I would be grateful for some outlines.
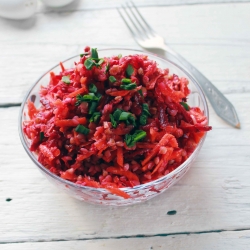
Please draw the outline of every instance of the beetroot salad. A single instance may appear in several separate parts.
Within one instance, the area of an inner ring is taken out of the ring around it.
[[[199,107],[190,107],[187,102],[190,91],[188,87],[188,79],[170,73],[168,69],[160,69],[155,61],[150,60],[148,56],[136,54],[127,56],[117,55],[110,57],[99,58],[97,49],[86,47],[78,62],[75,62],[74,68],[65,68],[61,62],[61,70],[60,74],[50,73],[50,80],[47,86],[42,86],[40,90],[41,107],[35,107],[34,102],[28,101],[28,115],[30,119],[22,124],[25,135],[31,140],[30,150],[37,152],[38,160],[43,166],[62,178],[80,185],[108,189],[126,198],[125,194],[119,192],[119,188],[136,186],[155,180],[171,172],[183,163],[192,153],[205,133],[211,129],[206,118]]]

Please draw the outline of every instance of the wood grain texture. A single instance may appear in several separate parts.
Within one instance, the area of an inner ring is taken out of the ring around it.
[[[0,93],[0,105],[11,103],[20,103],[28,89],[40,76],[60,61],[80,53],[86,44],[100,48],[109,47],[127,47],[139,49],[120,17],[116,9],[56,13],[41,13],[36,15],[34,19],[19,22],[10,20],[0,19],[0,47],[1,53],[0,68],[1,72]],[[247,24],[250,20],[249,14],[250,8],[250,3],[226,5],[222,4],[212,5],[169,7],[150,7],[150,15],[148,15],[148,8],[141,8],[141,11],[158,33],[162,34],[172,47],[185,57],[219,87],[226,92],[235,91],[235,81],[240,82],[237,91],[249,91],[250,67],[250,47],[249,43],[250,35]],[[164,22],[155,16],[164,16]]]
[[[122,249],[239,249],[249,249],[250,241],[250,123],[249,113],[250,95],[250,35],[249,31],[250,15],[250,3],[236,3],[229,1],[161,0],[135,1],[142,13],[157,32],[163,35],[170,45],[204,73],[225,95],[235,105],[241,124],[241,130],[234,129],[221,120],[210,107],[210,123],[214,128],[208,134],[204,145],[192,167],[185,177],[169,190],[154,199],[139,205],[118,208],[97,206],[78,201],[62,193],[45,179],[26,154],[19,139],[17,126],[18,122],[19,107],[6,108],[9,104],[19,105],[29,87],[45,72],[60,61],[81,52],[85,44],[100,48],[109,47],[122,47],[139,49],[120,17],[116,9],[123,1],[75,1],[72,5],[56,10],[46,8],[40,4],[38,11],[34,18],[23,21],[13,21],[0,18],[0,118],[0,250],[25,249]],[[176,210],[176,215],[168,215],[167,211]]]
[[[97,0],[86,1],[82,0],[75,0],[74,2],[66,6],[57,9],[48,7],[43,4],[42,2],[38,2],[38,8],[37,12],[55,12],[72,11],[87,10],[104,9],[108,9],[112,8],[119,7],[129,1],[119,0],[114,1],[112,0],[101,1]],[[219,4],[224,3],[222,4],[229,3],[242,3],[249,2],[249,0],[135,0],[133,1],[137,6],[141,7],[164,6],[177,6],[188,5]]]
[[[213,126],[213,130],[207,136],[204,146],[193,166],[184,178],[169,190],[158,197],[139,205],[118,208],[96,206],[81,202],[62,194],[43,177],[28,157],[24,151],[18,137],[17,127],[18,107],[0,109],[1,122],[0,127],[0,145],[1,159],[0,166],[1,170],[0,181],[0,243],[18,242],[90,239],[116,237],[132,237],[139,235],[175,234],[186,232],[199,232],[215,230],[241,230],[250,228],[250,199],[249,195],[250,189],[249,180],[250,176],[249,167],[250,157],[249,153],[250,123],[247,113],[248,108],[245,104],[249,98],[249,94],[228,94],[231,101],[235,103],[242,123],[242,130],[234,129],[223,123],[212,113],[210,117],[210,122]],[[176,210],[177,214],[173,216],[166,215],[169,210]],[[9,203],[6,198],[13,198]]]
[[[46,250],[50,249],[57,250],[73,250],[86,249],[97,250],[101,249],[106,250],[129,250],[133,249],[140,250],[160,250],[164,249],[187,250],[193,249],[212,250],[222,249],[225,250],[237,249],[248,250],[250,243],[250,230],[239,232],[225,232],[204,234],[174,235],[170,235],[166,237],[131,238],[123,239],[104,239],[94,240],[78,241],[56,242],[36,242],[9,244],[1,246],[1,250],[34,250],[32,249]]]

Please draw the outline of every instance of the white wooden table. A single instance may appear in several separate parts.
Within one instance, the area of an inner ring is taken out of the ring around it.
[[[240,130],[230,127],[218,117],[210,107],[210,123],[214,128],[208,135],[200,154],[190,170],[183,179],[170,189],[156,198],[139,205],[124,207],[110,207],[96,206],[81,202],[61,193],[44,178],[25,153],[18,136],[17,124],[20,105],[26,91],[41,74],[60,61],[81,52],[86,45],[99,48],[116,47],[124,47],[140,49],[133,39],[115,8],[121,5],[122,0],[113,1],[81,0],[59,10],[46,9],[40,2],[36,16],[26,21],[14,21],[0,18],[0,179],[0,250],[61,249],[135,249],[139,250],[150,249],[250,249],[250,31],[250,1],[219,1],[177,0],[135,1],[142,13],[157,32],[163,35],[170,45],[203,72],[225,95],[235,105],[241,124]],[[167,215],[172,210],[176,211],[176,215]]]

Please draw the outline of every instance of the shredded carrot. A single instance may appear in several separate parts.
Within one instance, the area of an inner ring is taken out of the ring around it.
[[[118,169],[114,167],[108,167],[106,170],[111,173],[114,174],[120,175],[122,176],[126,176],[129,180],[134,181],[139,181],[138,176],[130,171],[126,171]]]
[[[64,66],[62,62],[59,63],[62,71],[63,73],[65,70]]]
[[[71,119],[57,120],[55,121],[55,125],[59,127],[72,127],[76,126],[75,127],[80,124],[83,125],[87,124],[85,123],[87,122],[85,117],[80,117],[82,118],[75,119]]]
[[[90,151],[85,154],[78,154],[77,157],[77,161],[79,162],[84,160],[88,158],[95,153],[94,151]]]
[[[28,100],[27,104],[28,108],[28,113],[29,117],[33,119],[38,112],[39,112],[36,108],[34,104],[34,103],[29,100]]]
[[[149,155],[141,162],[142,166],[143,166],[147,163],[155,156],[157,156],[155,155],[159,152],[160,146],[158,143],[153,149]]]
[[[85,186],[93,187],[96,188],[100,188],[101,186],[99,183],[87,177],[83,178],[83,179],[82,183],[86,185]]]
[[[123,161],[124,163],[123,156],[123,147],[117,147],[117,160],[118,166],[119,164],[122,168],[123,166]]]
[[[50,83],[53,85],[57,84],[58,80],[57,82],[56,76],[54,72],[50,72]]]
[[[82,77],[81,76],[80,81],[82,87],[86,87],[87,77]]]
[[[152,175],[157,172],[160,167],[165,166],[166,166],[169,159],[173,151],[173,148],[168,148],[168,150],[166,154],[162,156],[161,160],[160,161],[154,169],[152,173]]]
[[[130,195],[118,188],[110,187],[105,187],[105,189],[109,191],[111,193],[124,198],[124,199],[128,199],[131,198]]]
[[[119,189],[123,187],[132,187],[155,180],[167,174],[177,168],[193,153],[199,142],[211,128],[208,124],[208,120],[201,108],[189,106],[189,98],[188,79],[177,76],[174,72],[170,75],[168,69],[160,69],[157,64],[145,55],[134,55],[126,56],[118,60],[116,55],[109,57],[104,57],[100,60],[94,60],[96,66],[89,68],[85,62],[91,58],[91,53],[87,53],[76,62],[72,68],[66,68],[64,64],[60,62],[61,71],[57,73],[50,72],[50,81],[40,89],[40,104],[38,109],[31,100],[27,102],[27,114],[30,119],[23,122],[23,130],[30,144],[30,150],[37,153],[39,162],[53,173],[78,185],[88,186],[96,188],[105,188],[114,194],[126,198],[132,198],[125,192]],[[89,52],[89,47],[84,52]],[[64,79],[70,78],[69,82]]]
[[[71,94],[69,94],[66,96],[71,98],[76,96],[80,94],[87,93],[88,92],[86,87],[84,85],[83,87],[75,91],[70,93]]]

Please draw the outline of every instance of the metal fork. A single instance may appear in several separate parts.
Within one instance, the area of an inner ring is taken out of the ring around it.
[[[201,86],[217,115],[231,125],[237,128],[240,128],[240,123],[236,112],[234,107],[224,95],[197,69],[193,66],[185,59],[179,54],[169,47],[165,42],[163,37],[159,35],[153,30],[140,13],[134,3],[130,2],[131,3],[126,3],[126,7],[122,5],[121,9],[117,8],[118,11],[128,28],[132,34],[136,42],[143,48],[147,50],[154,49],[160,49],[167,52],[169,54],[175,59],[186,69],[194,76]]]

